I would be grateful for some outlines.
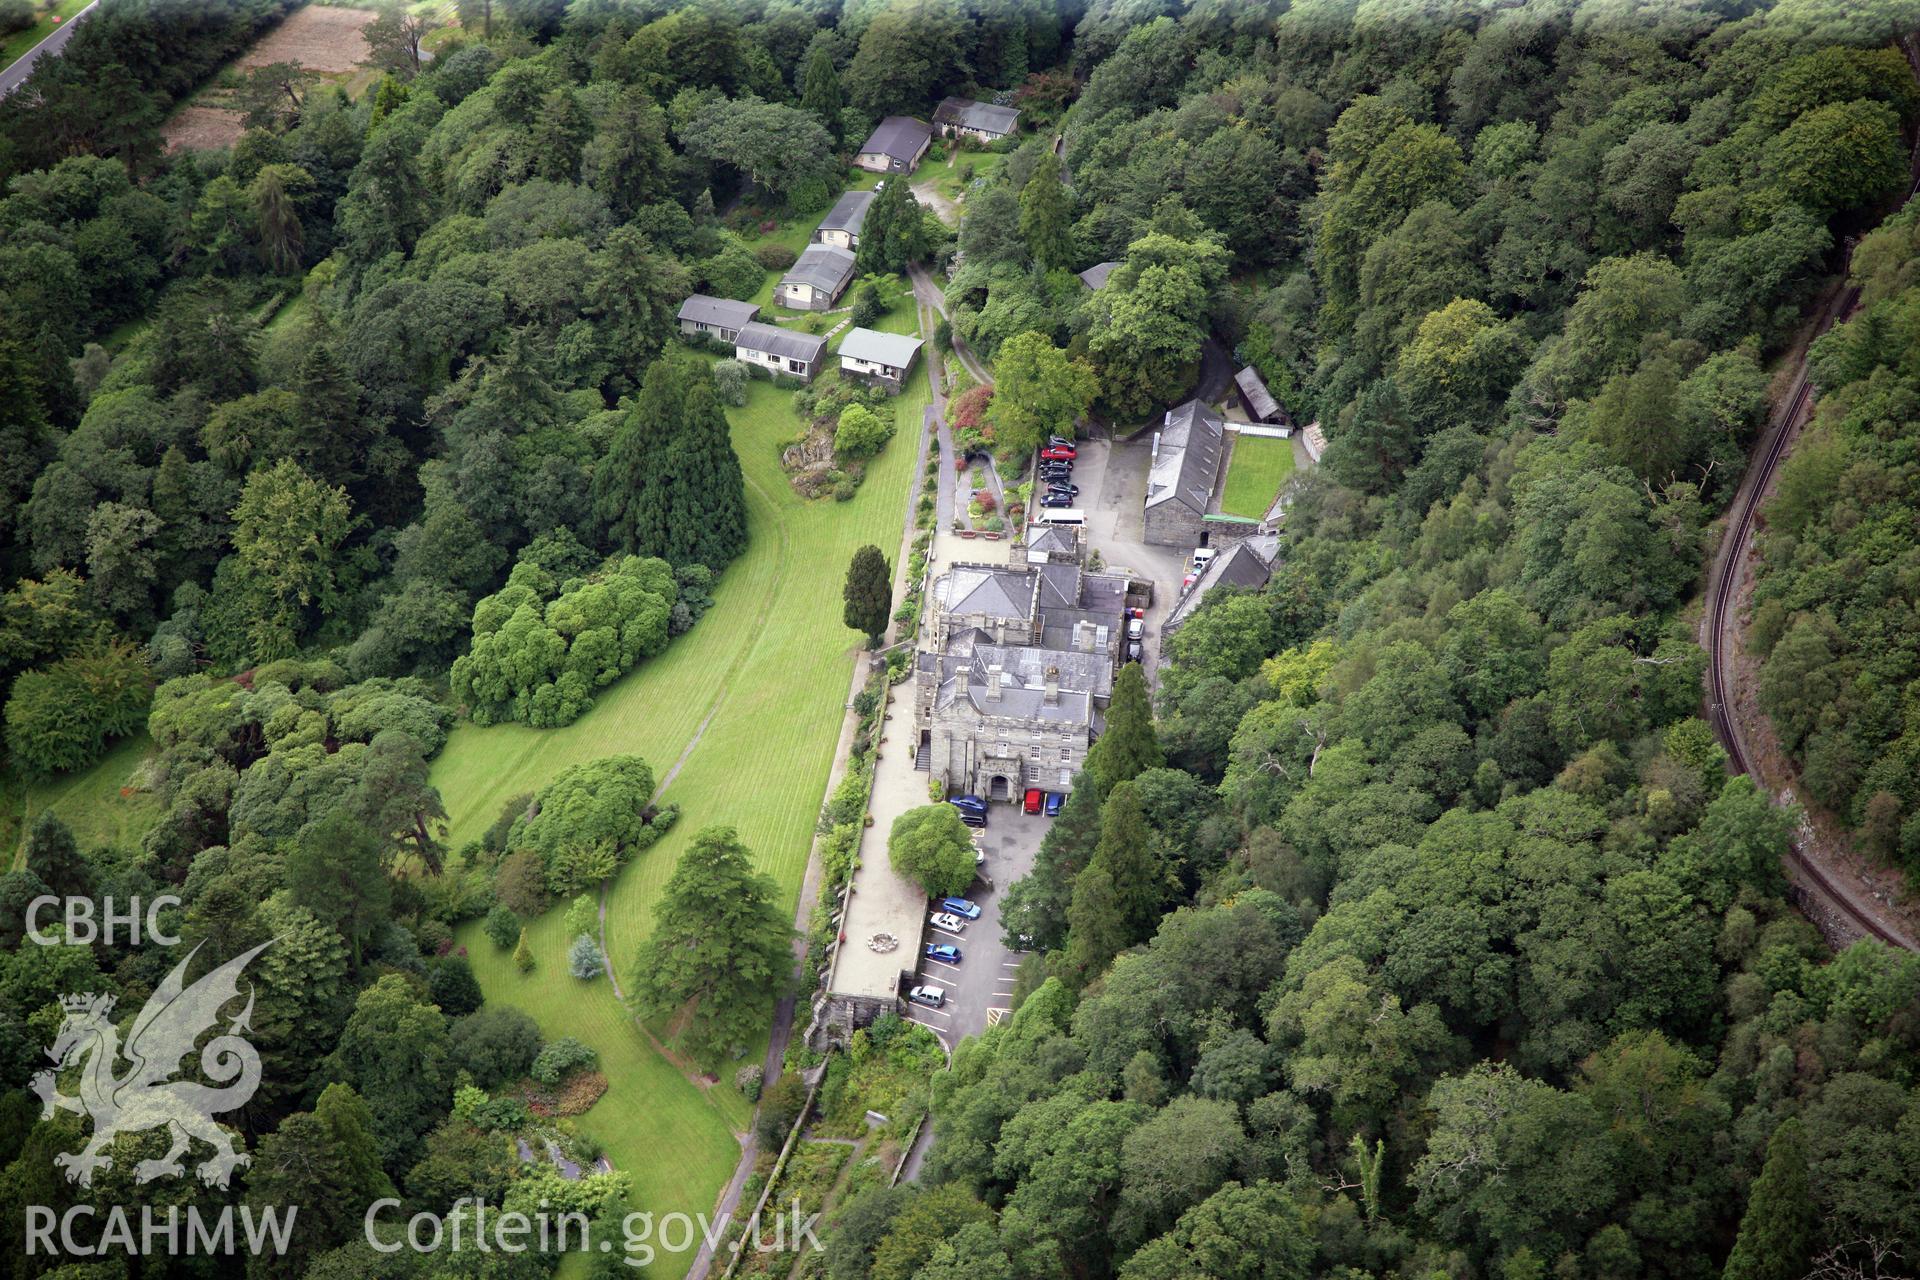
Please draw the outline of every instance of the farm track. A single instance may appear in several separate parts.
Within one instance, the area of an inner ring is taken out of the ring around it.
[[[1736,710],[1731,669],[1738,631],[1737,602],[1752,546],[1757,516],[1782,464],[1811,413],[1814,391],[1807,369],[1811,338],[1799,357],[1791,394],[1758,446],[1754,463],[1735,497],[1726,536],[1712,567],[1706,602],[1709,719],[1736,772],[1749,774],[1766,786],[1754,764]],[[1791,837],[1787,860],[1791,893],[1800,909],[1819,926],[1827,925],[1901,949],[1920,950],[1913,939],[1886,923],[1837,877],[1814,838]],[[1860,289],[1849,283],[1822,313],[1812,338],[1817,338],[1850,316],[1859,303]],[[1920,142],[1916,143],[1910,168],[1910,186],[1902,207],[1920,191]],[[1901,39],[1902,47],[1920,80],[1920,50],[1912,37]]]

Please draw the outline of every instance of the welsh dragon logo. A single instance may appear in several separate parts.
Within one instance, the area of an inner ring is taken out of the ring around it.
[[[240,1034],[248,1029],[254,1001],[250,990],[245,1006],[200,1053],[201,1071],[222,1088],[173,1079],[203,1032],[215,1026],[225,1005],[239,997],[237,977],[271,940],[218,967],[188,987],[184,978],[198,946],[168,974],[131,1024],[124,1047],[109,1016],[115,1000],[111,995],[82,994],[63,997],[64,1020],[48,1055],[57,1065],[36,1075],[31,1086],[44,1103],[42,1119],[63,1108],[92,1119],[92,1138],[79,1153],[63,1152],[54,1158],[71,1182],[90,1187],[94,1170],[111,1168],[112,1158],[102,1152],[117,1134],[165,1127],[172,1143],[164,1158],[143,1160],[136,1165],[136,1184],[185,1172],[180,1158],[195,1137],[214,1148],[214,1156],[196,1168],[203,1183],[227,1188],[233,1170],[251,1162],[213,1120],[215,1113],[233,1111],[251,1099],[261,1080],[259,1053]],[[84,1059],[77,1097],[59,1093],[56,1074]],[[114,1074],[122,1056],[132,1065],[122,1074]]]

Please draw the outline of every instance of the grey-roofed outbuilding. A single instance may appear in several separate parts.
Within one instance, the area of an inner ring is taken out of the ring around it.
[[[886,173],[910,173],[917,165],[930,145],[933,130],[928,123],[912,117],[892,115],[882,120],[862,145],[855,159],[856,165],[870,171]]]
[[[1105,261],[1078,273],[1078,277],[1089,290],[1097,291],[1104,287],[1113,270],[1121,264],[1117,261]]]
[[[1219,475],[1224,449],[1225,421],[1198,400],[1191,400],[1169,411],[1156,437],[1145,502],[1145,540],[1151,544],[1199,546],[1200,535]]]
[[[827,342],[824,337],[799,333],[768,324],[756,322],[742,327],[735,340],[736,359],[810,381],[817,373],[826,352]]]
[[[855,327],[849,330],[841,342],[839,352],[840,364],[843,370],[857,375],[881,380],[897,387],[903,380],[922,344],[919,338]]]
[[[758,318],[760,307],[756,304],[694,293],[684,300],[678,312],[678,317],[681,333],[688,335],[703,333],[711,334],[725,341],[732,341],[740,329]]]
[[[1237,396],[1252,422],[1277,424],[1290,427],[1292,422],[1285,409],[1271,393],[1256,368],[1249,366],[1239,370],[1234,379]]]
[[[832,306],[851,280],[855,269],[855,254],[843,248],[822,244],[813,244],[808,246],[775,286],[774,299],[780,305],[796,309],[825,310]]]
[[[865,218],[875,198],[873,191],[855,190],[844,193],[818,225],[811,238],[813,242],[853,250],[857,250]]]
[[[1016,131],[1021,112],[1015,108],[982,103],[972,99],[954,96],[942,100],[934,112],[933,120],[937,131],[947,135],[966,133],[990,142],[1009,136]]]

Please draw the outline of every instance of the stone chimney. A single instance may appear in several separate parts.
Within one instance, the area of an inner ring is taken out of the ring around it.
[[[997,702],[1001,700],[1003,677],[1003,667],[997,663],[989,666],[987,670],[987,688],[986,696],[989,702]]]
[[[1044,685],[1044,703],[1048,706],[1057,706],[1059,702],[1059,671],[1057,666],[1050,666],[1045,670]]]

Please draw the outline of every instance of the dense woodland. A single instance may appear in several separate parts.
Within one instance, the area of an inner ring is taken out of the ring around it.
[[[0,694],[14,775],[69,771],[144,726],[163,815],[136,847],[87,849],[43,815],[0,885],[0,1202],[17,1233],[25,1204],[301,1202],[299,1247],[249,1274],[323,1279],[430,1273],[358,1242],[366,1202],[561,1204],[611,1221],[626,1185],[510,1159],[521,1077],[591,1096],[592,1055],[481,999],[450,927],[484,915],[491,945],[525,952],[523,922],[608,876],[669,826],[646,761],[617,756],[564,772],[458,851],[426,769],[457,716],[558,726],[664,645],[701,645],[698,617],[747,536],[741,473],[708,365],[671,342],[674,308],[690,288],[743,297],[765,277],[741,234],[764,213],[823,211],[872,122],[964,90],[1021,104],[1035,133],[971,188],[956,243],[883,205],[865,270],[948,264],[952,327],[999,375],[987,424],[1005,451],[1087,406],[1123,425],[1187,394],[1208,335],[1249,363],[1331,446],[1294,495],[1270,589],[1218,597],[1169,642],[1157,692],[1123,672],[1108,723],[1007,922],[1035,943],[1016,1016],[963,1046],[934,1082],[936,1139],[920,1185],[866,1193],[837,1216],[820,1269],[835,1280],[1728,1276],[1734,1280],[1907,1275],[1920,1261],[1920,959],[1863,943],[1835,957],[1783,897],[1787,815],[1735,778],[1704,722],[1690,609],[1713,530],[1768,406],[1770,366],[1861,237],[1899,204],[1920,93],[1893,35],[1920,25],[1902,3],[1402,5],[1193,3],[461,4],[466,26],[423,63],[411,19],[388,12],[369,34],[385,77],[364,96],[259,85],[252,127],[230,153],[162,153],[157,121],[287,8],[254,0],[124,0],[0,106]],[[1754,618],[1765,704],[1813,791],[1884,857],[1914,860],[1914,216],[1900,214],[1853,255],[1867,311],[1813,348],[1820,416],[1770,510]],[[227,956],[272,936],[252,1027],[269,1084],[234,1117],[255,1164],[229,1194],[186,1181],[134,1187],[129,1159],[81,1193],[50,1162],[80,1131],[27,1093],[68,991],[112,990],[133,1010],[172,963],[153,949],[20,946],[26,902],[42,894],[179,895],[178,932]],[[702,831],[668,885],[641,973],[643,1013],[700,1007],[685,1044],[705,1061],[751,1039],[786,956],[784,924],[734,834]],[[544,1276],[556,1257],[440,1255],[431,1275]],[[113,1258],[63,1275],[231,1275],[221,1262]],[[14,1242],[8,1274],[52,1271]],[[1097,294],[1073,273],[1119,262]],[[682,945],[726,926],[718,957]]]

